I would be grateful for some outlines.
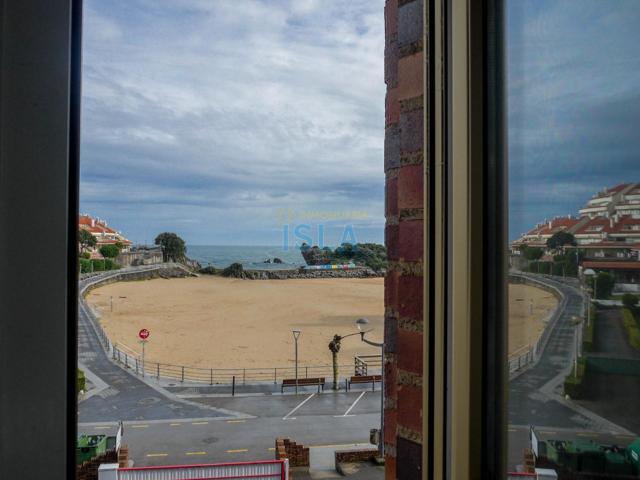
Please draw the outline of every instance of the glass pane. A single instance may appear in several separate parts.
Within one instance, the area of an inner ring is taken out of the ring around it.
[[[589,478],[635,478],[639,472],[640,434],[640,312],[637,305],[640,292],[640,139],[636,128],[640,123],[640,55],[640,3],[635,1],[560,1],[512,0],[508,2],[509,202],[510,239],[509,310],[509,471],[532,471],[534,467],[555,469],[560,478],[588,478],[577,474],[598,474]]]
[[[376,457],[378,436],[370,437],[370,429],[381,429],[381,342],[383,337],[385,249],[384,244],[384,1],[135,1],[85,1],[80,241],[80,285],[86,295],[79,303],[79,432],[84,435],[78,460],[83,461],[110,449],[122,420],[129,459],[137,466],[272,460],[277,457],[276,438],[289,439],[302,447],[284,445],[291,462],[309,463],[312,470],[335,472],[334,450],[365,450]],[[375,466],[370,474],[381,479],[381,467]]]

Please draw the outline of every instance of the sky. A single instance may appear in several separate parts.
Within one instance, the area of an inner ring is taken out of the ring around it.
[[[574,214],[598,191],[626,182],[640,182],[640,27],[640,0],[508,0],[508,91],[510,223],[509,239],[514,239],[537,223],[559,215]]]
[[[384,216],[384,100],[383,61],[384,47],[383,0],[85,0],[81,169],[81,211],[102,218],[136,242],[150,242],[161,231],[175,231],[191,245],[281,245],[286,231],[291,244],[296,226],[315,243],[334,245],[344,240],[383,242]],[[640,1],[631,0],[509,0],[507,17],[510,225],[511,240],[534,224],[557,215],[575,213],[596,191],[627,181],[640,181],[640,48]]]
[[[172,230],[194,245],[281,245],[285,224],[292,242],[295,229],[319,243],[318,224],[324,224],[324,244],[337,244],[342,238],[382,243],[384,224],[384,35],[383,0],[307,0],[275,1],[241,0],[86,0],[84,13],[83,104],[81,164],[81,211],[103,218],[136,242],[151,242],[157,233]]]

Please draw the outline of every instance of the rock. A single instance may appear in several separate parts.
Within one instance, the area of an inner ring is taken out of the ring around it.
[[[271,260],[269,259],[267,259],[263,261],[263,263],[268,264],[272,263],[271,262]]]
[[[273,263],[275,264],[277,264],[275,263],[280,264],[284,263],[280,258],[276,257],[273,259]]]

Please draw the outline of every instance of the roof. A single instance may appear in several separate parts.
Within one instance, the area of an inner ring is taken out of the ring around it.
[[[557,217],[553,219],[537,226],[525,235],[552,235],[558,232],[566,230],[576,225],[582,219],[573,217]],[[548,224],[551,223],[551,226]]]
[[[607,197],[614,194],[618,193],[628,187],[632,185],[631,183],[624,183],[626,184],[621,184],[611,188],[607,188],[604,192],[600,192],[593,198],[600,198]]]
[[[601,269],[634,270],[640,270],[640,261],[622,261],[618,262],[614,261],[585,261],[581,264],[584,268]]]
[[[88,215],[80,215],[78,220],[80,228],[89,232],[95,235],[105,235],[105,234],[117,236],[119,241],[123,243],[132,243],[117,231],[107,226],[106,222],[102,220],[94,218]],[[100,240],[100,243],[110,243],[106,240]],[[113,243],[115,243],[114,239]]]

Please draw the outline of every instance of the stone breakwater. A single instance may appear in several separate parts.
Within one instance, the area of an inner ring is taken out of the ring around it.
[[[183,278],[197,275],[188,271],[185,267],[172,264],[163,264],[148,269],[112,271],[106,272],[83,274],[80,279],[82,281],[88,280],[89,282],[83,290],[84,295],[95,288],[121,281],[125,281],[148,280],[160,278],[166,279],[175,278]],[[90,280],[95,277],[95,281]]]
[[[251,280],[274,280],[297,279],[336,278],[363,278],[384,277],[384,272],[377,272],[372,269],[363,267],[346,270],[307,270],[301,269],[279,270],[244,270],[233,277]],[[203,274],[218,275],[222,273],[222,269],[216,269],[208,266],[207,268],[201,269],[199,273]]]

